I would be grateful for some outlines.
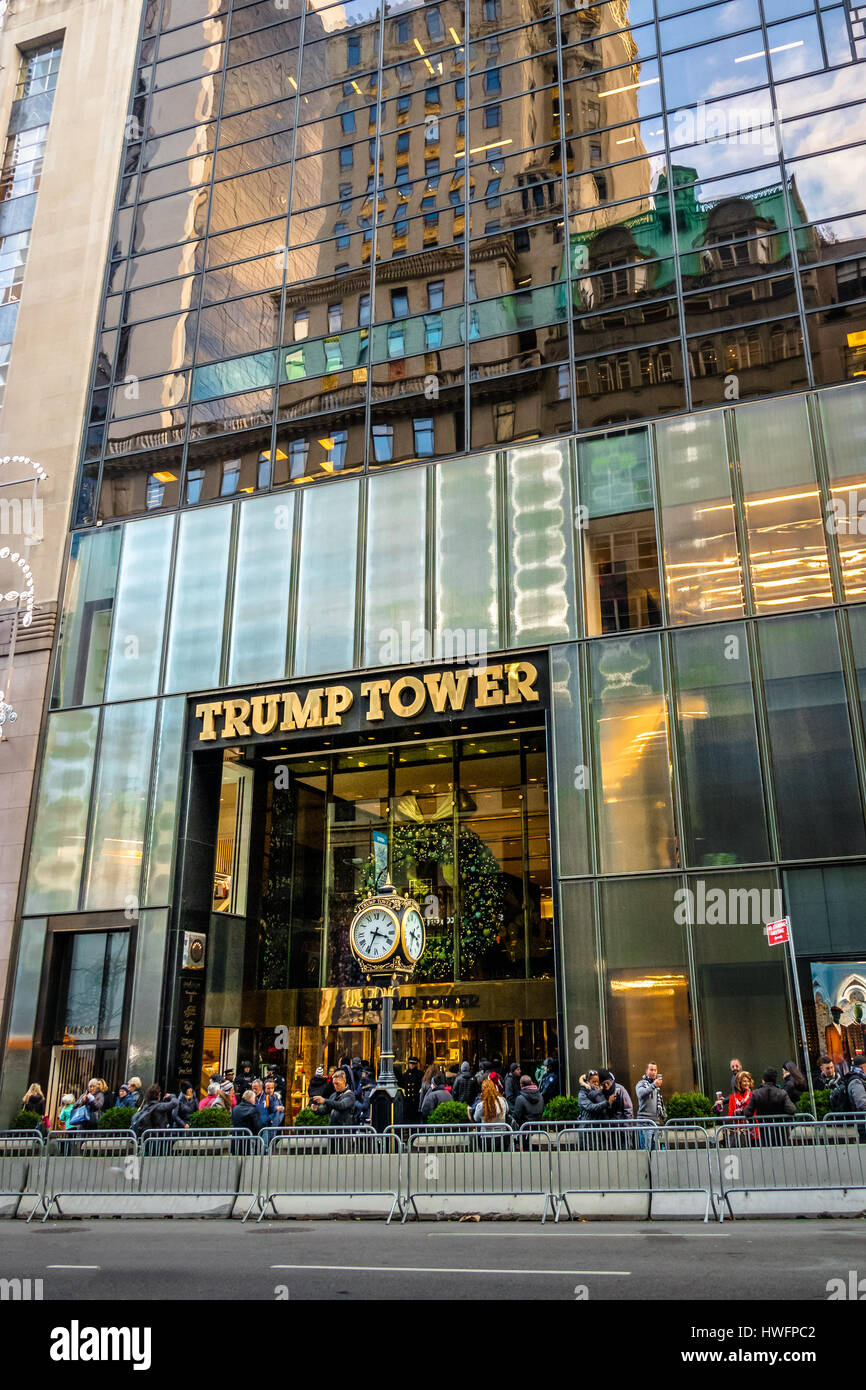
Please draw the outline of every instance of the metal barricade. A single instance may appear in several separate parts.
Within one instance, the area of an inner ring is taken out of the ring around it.
[[[391,1199],[386,1222],[391,1221],[395,1211],[402,1211],[400,1191],[403,1144],[393,1132],[378,1133],[371,1125],[359,1126],[325,1126],[305,1128],[281,1128],[273,1131],[262,1167],[263,1183],[259,1198],[260,1222],[269,1206],[275,1216],[279,1215],[277,1201],[311,1197],[343,1202],[350,1208],[372,1208],[375,1199]]]
[[[657,1197],[693,1194],[703,1199],[703,1221],[716,1211],[712,1163],[716,1156],[705,1127],[698,1124],[672,1124],[661,1127],[635,1120],[609,1123],[581,1122],[565,1125],[556,1135],[555,1192],[557,1223],[564,1205],[571,1219],[574,1215],[569,1198],[588,1197],[596,1199],[595,1208],[606,1198],[630,1196],[646,1197],[645,1216],[652,1219]]]
[[[133,1191],[138,1175],[138,1145],[135,1137],[130,1131],[66,1131],[49,1134],[38,1162],[37,1188],[40,1197],[27,1219],[29,1224],[41,1207],[44,1211],[43,1222],[48,1219],[52,1206],[56,1206],[59,1215],[64,1215],[59,1199],[70,1197],[92,1199],[116,1197]]]
[[[440,1211],[454,1210],[455,1200],[465,1208],[465,1199],[471,1199],[475,1210],[483,1209],[489,1202],[489,1211],[502,1211],[501,1199],[538,1199],[541,1203],[541,1221],[545,1222],[551,1197],[551,1137],[541,1129],[531,1135],[512,1129],[508,1124],[486,1125],[467,1125],[449,1126],[394,1126],[389,1132],[400,1135],[405,1131],[404,1198],[403,1222],[407,1219],[409,1207],[419,1219],[418,1200],[435,1201]]]
[[[0,1130],[0,1208],[0,1215],[15,1216],[22,1195],[37,1195],[39,1191],[39,1162],[44,1148],[42,1135],[38,1130],[28,1131]]]
[[[722,1121],[716,1132],[719,1159],[720,1193],[729,1213],[734,1218],[733,1198],[766,1195],[756,1215],[784,1215],[791,1205],[786,1199],[789,1193],[842,1194],[866,1192],[866,1113],[848,1115],[835,1114],[819,1121],[809,1116],[753,1117],[741,1122]],[[858,1210],[866,1208],[865,1198]]]
[[[163,1199],[231,1199],[232,1208],[237,1197],[250,1198],[244,1220],[261,1201],[261,1163],[265,1150],[260,1136],[241,1128],[147,1131],[140,1141],[140,1152],[135,1196],[140,1199],[158,1198]],[[248,1159],[259,1160],[254,1164],[244,1163]],[[160,1214],[174,1214],[163,1210]]]

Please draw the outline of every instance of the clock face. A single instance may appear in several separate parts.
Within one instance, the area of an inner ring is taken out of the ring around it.
[[[403,934],[406,953],[410,960],[417,961],[423,952],[425,944],[425,932],[424,923],[418,911],[413,908],[408,911],[403,920]]]
[[[351,933],[353,946],[358,955],[371,962],[381,961],[389,957],[396,948],[398,937],[398,924],[391,913],[380,907],[373,907],[360,914],[353,923]]]

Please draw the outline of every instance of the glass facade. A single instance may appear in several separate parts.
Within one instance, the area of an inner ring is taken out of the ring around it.
[[[433,1005],[398,1022],[399,1046],[443,1061],[487,1047],[530,1061],[555,1046],[572,1088],[588,1062],[610,1065],[632,1087],[652,1055],[671,1089],[716,1091],[736,1055],[755,1073],[797,1054],[783,968],[761,931],[769,918],[791,911],[809,999],[808,960],[866,959],[854,904],[866,873],[866,628],[864,616],[866,294],[859,187],[866,137],[862,83],[866,53],[846,7],[749,0],[684,9],[671,0],[575,7],[562,0],[319,5],[153,0],[146,5],[70,541],[62,622],[34,826],[19,971],[37,972],[36,945],[79,917],[130,911],[129,992],[117,1045],[156,1068],[173,1066],[173,963],[188,929],[208,936],[203,1056],[277,1061],[302,1097],[312,1068],[344,1049],[367,1058],[376,1035],[345,948],[345,928],[382,845],[396,882],[428,899],[430,956],[409,991]],[[480,739],[456,717],[373,734],[338,749],[324,728],[295,750],[261,744],[183,754],[192,695],[398,668],[513,662],[524,651],[545,668],[549,691],[530,723],[497,710]],[[501,897],[480,942],[466,908],[487,873]],[[443,1016],[440,993],[480,1000]],[[277,1022],[292,1039],[274,1052]]]

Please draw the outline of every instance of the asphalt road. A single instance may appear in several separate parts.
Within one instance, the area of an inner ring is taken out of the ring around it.
[[[827,1300],[829,1279],[866,1276],[866,1223],[856,1220],[755,1221],[705,1225],[697,1223],[579,1223],[543,1226],[530,1222],[426,1223],[387,1226],[373,1221],[239,1223],[226,1221],[132,1220],[55,1221],[42,1226],[4,1220],[0,1229],[0,1277],[43,1279],[43,1300],[334,1300],[522,1300],[668,1300],[755,1301],[782,1314],[786,1299]]]

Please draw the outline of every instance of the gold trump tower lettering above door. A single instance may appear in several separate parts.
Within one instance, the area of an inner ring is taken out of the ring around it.
[[[201,723],[193,738],[195,744],[316,730],[343,728],[350,713],[354,728],[376,727],[388,723],[488,711],[498,708],[539,705],[539,668],[537,662],[523,659],[484,666],[417,673],[397,673],[369,678],[350,678],[340,683],[241,695],[197,702],[194,707],[195,719]]]

